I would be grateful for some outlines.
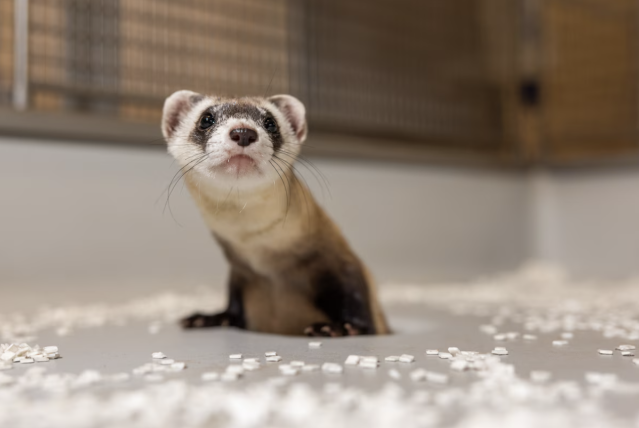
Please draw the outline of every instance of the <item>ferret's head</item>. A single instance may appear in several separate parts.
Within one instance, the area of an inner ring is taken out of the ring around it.
[[[177,161],[183,170],[214,179],[217,184],[244,187],[254,187],[271,183],[288,170],[297,157],[307,133],[304,105],[294,97],[287,95],[279,95],[267,98],[222,98],[183,90],[174,93],[166,99],[163,110],[162,130],[168,144],[168,151]]]

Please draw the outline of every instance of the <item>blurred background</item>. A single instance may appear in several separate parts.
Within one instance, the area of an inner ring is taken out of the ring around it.
[[[531,259],[560,263],[578,276],[617,278],[639,273],[639,239],[634,235],[639,213],[639,8],[636,0],[375,0],[342,2],[319,0],[0,0],[0,284],[4,306],[25,305],[36,297],[51,302],[117,299],[164,289],[223,284],[226,265],[186,192],[175,191],[167,203],[166,188],[177,170],[165,150],[159,127],[163,100],[175,90],[186,89],[220,95],[270,95],[289,92],[307,105],[310,134],[303,156],[322,172],[303,168],[302,174],[380,281],[431,282],[469,279],[514,268]]]

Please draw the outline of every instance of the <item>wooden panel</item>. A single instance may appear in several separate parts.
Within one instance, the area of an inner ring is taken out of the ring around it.
[[[542,106],[542,118],[541,123],[543,160],[593,159],[625,154],[637,149],[638,90],[637,83],[638,39],[636,2],[624,0],[615,2],[560,0],[544,2],[543,25]]]
[[[13,5],[13,0],[0,0],[0,104],[9,104],[11,100],[11,93],[13,81],[13,18],[14,14]]]

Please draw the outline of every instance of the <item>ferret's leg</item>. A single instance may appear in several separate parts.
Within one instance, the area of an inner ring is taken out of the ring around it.
[[[181,324],[183,328],[199,328],[223,326],[227,326],[236,327],[244,329],[246,325],[244,310],[243,295],[243,289],[246,283],[245,278],[232,269],[229,282],[229,301],[226,311],[215,314],[205,314],[197,313],[181,320]]]
[[[376,330],[372,314],[367,282],[360,269],[348,269],[348,272],[338,272],[326,271],[317,276],[313,284],[316,292],[314,303],[316,307],[325,313],[331,322],[315,323],[305,329],[304,333],[309,336],[347,336],[352,335],[375,334]]]

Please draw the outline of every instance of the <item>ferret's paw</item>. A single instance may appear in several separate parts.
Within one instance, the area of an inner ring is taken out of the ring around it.
[[[180,320],[180,324],[184,329],[201,328],[223,326],[231,326],[231,318],[228,314],[223,312],[218,314],[210,315],[198,313]]]
[[[304,334],[311,337],[329,337],[352,336],[361,334],[359,330],[353,327],[350,323],[344,322],[329,323],[325,322],[315,323],[305,329]]]

